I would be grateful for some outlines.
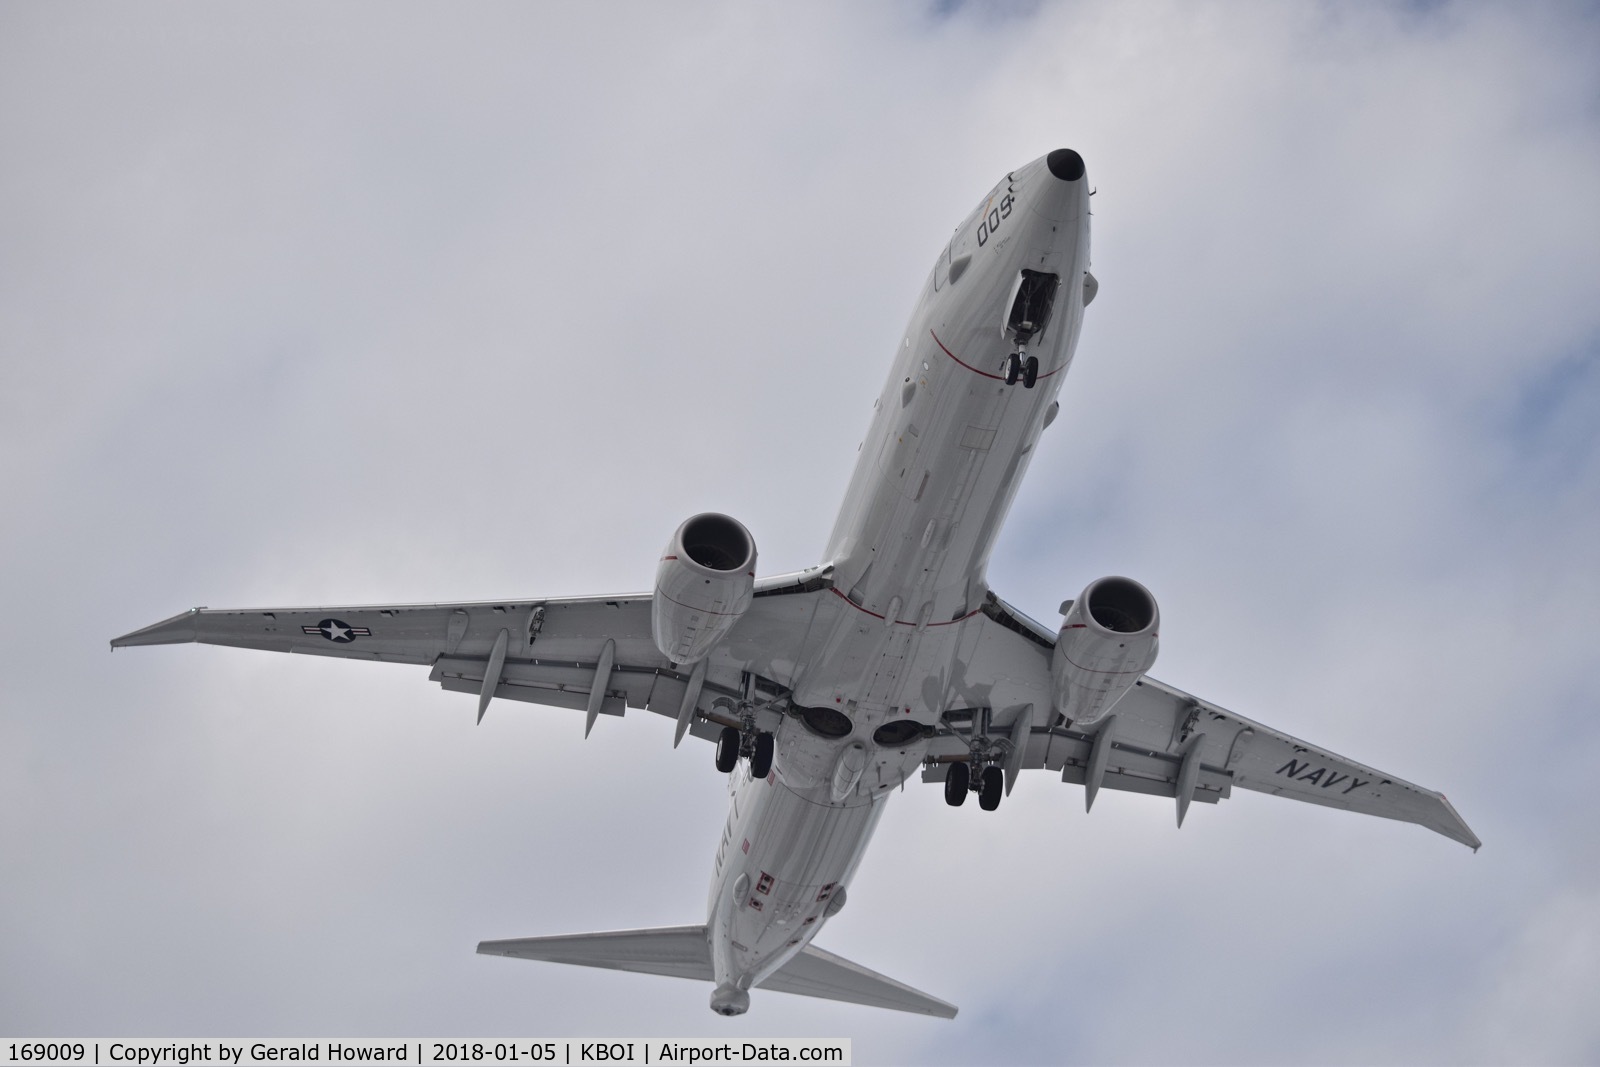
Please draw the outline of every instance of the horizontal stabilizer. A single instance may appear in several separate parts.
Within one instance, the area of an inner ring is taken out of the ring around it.
[[[956,1006],[808,944],[800,953],[772,975],[757,984],[758,988],[953,1019],[958,1011]]]
[[[705,925],[695,925],[479,942],[477,953],[711,981],[713,976],[707,932]]]
[[[706,926],[696,925],[480,942],[478,953],[710,981],[714,980]],[[956,1017],[957,1007],[816,947],[808,946],[776,972],[757,984],[756,988],[947,1018]]]

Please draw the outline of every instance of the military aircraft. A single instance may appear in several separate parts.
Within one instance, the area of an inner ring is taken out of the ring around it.
[[[392,606],[191,611],[113,640],[112,647],[192,642],[428,666],[443,689],[476,694],[478,721],[494,697],[581,710],[587,735],[599,717],[641,708],[675,719],[674,747],[688,734],[714,743],[717,771],[730,775],[731,808],[715,854],[705,923],[676,927],[481,942],[478,952],[713,981],[711,1009],[727,1016],[747,1011],[751,989],[772,990],[947,1017],[956,1007],[814,946],[813,937],[846,904],[846,891],[892,790],[913,775],[942,784],[947,803],[996,810],[1023,772],[1042,768],[1083,787],[1086,808],[1103,788],[1174,798],[1180,828],[1192,802],[1217,803],[1238,788],[1419,824],[1476,849],[1480,842],[1443,796],[1296,739],[1146,676],[1157,655],[1159,612],[1152,593],[1130,577],[1100,577],[1062,606],[1059,627],[1042,626],[995,596],[984,581],[989,554],[1040,436],[1058,415],[1057,396],[1098,283],[1090,271],[1090,189],[1080,153],[1062,148],[1005,175],[960,225],[933,265],[882,390],[822,563],[805,571],[758,579],[756,542],[745,525],[722,513],[690,516],[668,539],[651,594]]]

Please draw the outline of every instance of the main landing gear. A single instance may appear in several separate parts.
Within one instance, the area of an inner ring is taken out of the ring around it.
[[[979,708],[946,713],[943,718],[945,729],[968,746],[968,754],[948,759],[944,790],[946,803],[954,808],[963,805],[969,792],[978,792],[979,806],[986,811],[996,811],[1005,793],[1005,771],[1002,767],[1011,751],[1011,740],[991,736],[990,729],[991,708]],[[961,722],[970,722],[965,732],[957,725]]]
[[[1037,381],[1039,366],[1037,356],[1024,356],[1024,351],[1020,349],[1007,357],[1005,379],[1006,385],[1015,385],[1020,378],[1025,388],[1032,389]]]
[[[1003,796],[1004,782],[1002,768],[990,764],[983,769],[979,794],[979,805],[982,810],[992,811],[997,809]]]
[[[755,737],[750,758],[751,773],[753,778],[762,779],[767,777],[771,771],[775,750],[775,737],[771,732],[757,732]]]
[[[970,766],[966,761],[950,763],[944,785],[945,800],[947,804],[954,807],[963,805],[970,789]]]
[[[734,770],[741,756],[748,756],[750,763],[750,772],[753,779],[766,778],[771,771],[775,749],[775,738],[773,734],[751,728],[743,731],[733,726],[725,726],[717,740],[715,763],[718,772],[729,773]]]
[[[973,783],[973,766],[968,760],[950,763],[945,782],[945,799],[947,804],[954,807],[964,805],[968,792],[978,791],[980,809],[987,811],[997,810],[1004,793],[1004,775],[1001,767],[991,764],[979,767],[977,784]]]

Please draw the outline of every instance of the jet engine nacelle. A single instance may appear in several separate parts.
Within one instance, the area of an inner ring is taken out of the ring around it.
[[[1159,612],[1153,596],[1139,583],[1124,577],[1105,577],[1090,583],[1077,600],[1067,605],[1051,664],[1055,707],[1076,725],[1092,725],[1105,717],[1117,702],[1154,663],[1158,649]]]
[[[677,664],[692,663],[704,658],[742,616],[752,602],[757,553],[753,537],[743,525],[729,516],[706,512],[686,520],[672,536],[659,563],[653,597],[652,626],[655,643],[662,653]]]

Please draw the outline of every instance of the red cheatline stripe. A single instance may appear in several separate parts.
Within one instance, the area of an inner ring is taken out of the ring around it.
[[[972,372],[991,379],[1004,381],[1004,376],[985,372],[963,361],[947,348],[930,327],[930,334],[944,353],[955,362]],[[1035,380],[1046,378],[1056,373],[1060,367],[1038,374]]]
[[[857,604],[836,588],[830,590],[855,609],[878,619],[888,621],[886,616],[869,610]],[[928,627],[935,627],[951,625],[965,620],[979,613],[982,609],[975,609],[957,618],[944,622],[928,623]],[[898,620],[893,620],[893,625],[914,626],[918,625],[913,621]]]

